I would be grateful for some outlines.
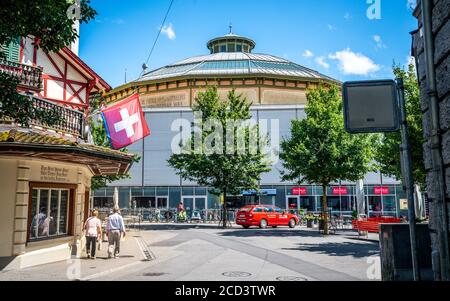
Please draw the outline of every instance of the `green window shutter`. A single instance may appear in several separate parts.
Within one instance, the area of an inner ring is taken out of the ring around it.
[[[20,38],[18,38],[13,41],[10,44],[8,48],[8,60],[14,62],[19,63],[20,55]]]
[[[8,61],[19,63],[20,57],[20,38],[17,38],[8,45],[2,44],[4,45],[0,45],[0,50],[5,56]]]

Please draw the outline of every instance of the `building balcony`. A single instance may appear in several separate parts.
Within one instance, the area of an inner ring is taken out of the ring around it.
[[[82,112],[71,109],[51,102],[40,98],[33,97],[33,102],[36,107],[45,110],[56,112],[60,117],[60,121],[48,128],[64,134],[68,134],[76,137],[81,138],[83,134],[84,121],[84,117]],[[45,126],[41,122],[37,121],[33,121],[34,126]]]
[[[76,141],[83,138],[84,124],[85,119],[83,113],[34,96],[28,94],[27,97],[31,97],[34,108],[41,112],[44,111],[52,112],[52,116],[56,116],[56,123],[50,125],[37,118],[29,120],[29,127],[34,132],[40,132],[47,135],[66,139]],[[15,124],[12,119],[6,118],[0,121],[0,127],[5,128],[5,127],[14,128],[18,127],[23,128],[23,126],[19,124]]]
[[[42,73],[43,69],[40,67],[35,67],[14,62],[9,61],[4,59],[0,59],[0,72],[5,73],[14,77],[18,79],[19,83],[18,88],[20,89],[33,91],[38,92],[42,90]]]

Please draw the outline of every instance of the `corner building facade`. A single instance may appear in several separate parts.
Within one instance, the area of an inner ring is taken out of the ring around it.
[[[200,187],[194,183],[182,180],[166,162],[172,154],[171,144],[175,136],[180,134],[181,129],[173,128],[174,121],[178,119],[186,119],[192,122],[194,118],[191,109],[199,92],[203,91],[210,86],[216,86],[221,98],[225,99],[229,90],[234,89],[252,102],[252,114],[255,121],[267,120],[270,128],[272,120],[278,120],[280,140],[290,135],[291,120],[305,118],[306,94],[308,89],[313,89],[321,85],[340,84],[338,81],[311,69],[272,55],[253,53],[256,44],[253,40],[232,33],[209,41],[207,46],[211,54],[194,57],[148,72],[141,79],[126,84],[110,91],[106,97],[109,104],[118,101],[138,90],[143,109],[152,134],[145,139],[136,143],[128,148],[130,152],[141,155],[141,161],[131,168],[131,179],[113,183],[110,187],[96,191],[94,195],[94,207],[106,207],[112,204],[114,193],[118,191],[119,205],[124,208],[137,207],[170,209],[176,207],[180,201],[184,201],[185,207],[198,210],[220,208],[219,200],[208,192],[208,187]],[[277,162],[269,173],[263,174],[261,181],[261,195],[257,196],[248,191],[236,196],[228,196],[228,200],[233,201],[235,208],[250,203],[273,204],[285,209],[304,209],[314,212],[320,211],[321,188],[314,185],[305,185],[301,186],[281,181],[281,162]],[[405,198],[400,183],[391,178],[383,178],[378,174],[368,174],[364,180],[363,190],[365,206],[371,215],[389,215],[398,216],[406,214],[400,201]],[[329,204],[335,214],[349,214],[356,209],[356,200],[357,188],[355,183],[341,182],[329,187]]]

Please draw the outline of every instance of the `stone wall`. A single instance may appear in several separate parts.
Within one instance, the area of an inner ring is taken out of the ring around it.
[[[445,174],[445,188],[446,194],[445,199],[447,206],[447,213],[450,212],[450,0],[429,0],[433,3],[432,20],[432,29],[434,41],[434,64],[436,71],[436,91],[439,102],[440,130],[439,134],[441,143],[442,159],[444,164]],[[422,22],[421,0],[418,0],[417,7],[414,14],[418,21],[418,30],[413,36],[414,46],[414,55],[416,58],[417,68],[420,85],[421,100],[423,115],[424,134],[426,139],[424,146],[425,166],[428,172],[427,179],[427,192],[430,202],[430,226],[433,250],[437,251],[440,243],[444,237],[438,238],[439,232],[440,209],[438,197],[439,193],[439,188],[436,184],[440,181],[436,178],[439,174],[433,171],[433,166],[431,146],[432,124],[430,110],[430,104],[429,89],[427,85],[426,70],[426,61],[424,47],[424,32]],[[435,266],[435,271],[439,268]]]

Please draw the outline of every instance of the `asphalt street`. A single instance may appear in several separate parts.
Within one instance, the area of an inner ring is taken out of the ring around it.
[[[214,225],[172,224],[145,224],[139,229],[129,233],[122,245],[122,250],[119,259],[106,259],[106,248],[100,251],[96,260],[76,259],[15,271],[0,272],[0,280],[55,280],[108,281],[112,280],[159,281],[277,281],[316,281],[329,280],[334,281],[379,280],[379,247],[375,235],[373,240],[360,239],[354,231],[342,230],[337,235],[323,236],[316,231],[304,228],[250,229],[235,228],[223,230]]]

